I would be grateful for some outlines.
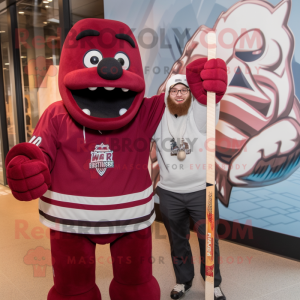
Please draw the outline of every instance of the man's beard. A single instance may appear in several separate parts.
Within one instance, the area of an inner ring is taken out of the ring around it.
[[[172,100],[170,97],[170,95],[168,95],[167,101],[167,105],[169,110],[171,114],[179,116],[187,115],[189,108],[191,104],[192,99],[191,92],[190,94],[186,100],[181,104],[182,103],[175,103],[176,100]]]

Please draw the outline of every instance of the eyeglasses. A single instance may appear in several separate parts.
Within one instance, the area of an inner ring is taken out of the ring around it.
[[[188,93],[189,89],[183,88],[185,89],[178,90],[174,88],[173,87],[170,91],[170,94],[173,95],[177,95],[179,91],[180,92],[181,92],[182,95],[186,95]]]

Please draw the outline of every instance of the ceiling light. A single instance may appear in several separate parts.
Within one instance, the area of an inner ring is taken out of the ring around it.
[[[21,56],[21,58],[27,58],[27,56]]]
[[[0,33],[5,33],[5,31],[0,31]]]
[[[23,11],[19,11],[19,14],[24,14],[24,12]]]
[[[45,8],[49,8],[48,4],[47,6],[46,4]]]
[[[5,63],[5,65],[9,65],[9,63]]]
[[[49,1],[43,1],[43,3],[49,3]]]
[[[43,22],[44,24],[48,24],[48,22]]]

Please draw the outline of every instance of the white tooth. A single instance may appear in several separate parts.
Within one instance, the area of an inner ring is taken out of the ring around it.
[[[130,89],[122,88],[123,92],[128,92],[129,90]]]
[[[91,115],[91,113],[89,109],[82,109],[83,112],[88,115]]]
[[[107,90],[110,91],[115,89],[115,87],[103,87]]]
[[[121,116],[127,112],[127,109],[123,108],[119,110],[119,112],[120,116]]]
[[[223,197],[224,195],[224,188],[223,185],[220,192]]]
[[[97,89],[97,87],[89,87],[89,90],[93,91]]]

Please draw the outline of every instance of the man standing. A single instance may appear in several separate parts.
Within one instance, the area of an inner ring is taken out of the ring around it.
[[[157,156],[160,169],[160,180],[156,189],[160,199],[160,208],[164,224],[167,230],[170,242],[172,260],[176,278],[176,284],[170,295],[172,299],[179,299],[191,288],[194,275],[194,262],[189,242],[190,224],[189,216],[193,219],[197,233],[200,247],[201,259],[201,275],[205,281],[205,238],[206,228],[205,224],[206,216],[206,110],[206,98],[203,94],[205,84],[209,83],[209,91],[216,92],[216,124],[219,117],[220,106],[219,102],[226,91],[227,81],[226,64],[220,59],[207,62],[203,59],[203,69],[199,71],[197,64],[190,63],[187,67],[188,82],[185,75],[178,74],[171,77],[167,82],[165,94],[165,100],[166,108],[161,121],[153,137],[156,142]],[[216,232],[215,245],[215,300],[227,300],[220,287],[222,281],[219,266],[219,250],[218,237]],[[216,226],[217,231],[219,217],[218,202],[216,198],[215,208]],[[203,83],[199,92],[199,78]],[[197,94],[201,95],[198,100]]]

